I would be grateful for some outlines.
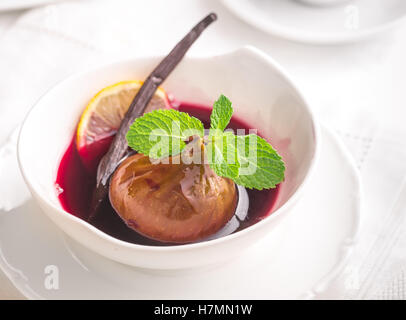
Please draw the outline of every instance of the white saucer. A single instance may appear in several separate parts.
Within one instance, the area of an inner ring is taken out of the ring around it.
[[[352,159],[339,140],[326,128],[322,127],[321,134],[322,142],[319,162],[307,189],[294,211],[273,233],[238,258],[225,264],[207,269],[193,269],[181,271],[155,271],[133,268],[108,260],[88,250],[64,236],[40,210],[31,199],[19,208],[0,214],[0,266],[19,291],[28,298],[67,299],[266,299],[312,297],[339,272],[354,243],[360,218],[360,181]],[[59,290],[47,290],[45,284],[45,268],[50,265],[57,266],[59,273]]]
[[[333,44],[353,42],[366,38],[391,27],[405,18],[406,14],[406,0],[349,0],[342,4],[329,6],[311,6],[295,0],[223,0],[224,5],[236,15],[252,25],[275,36],[295,41],[316,44]]]

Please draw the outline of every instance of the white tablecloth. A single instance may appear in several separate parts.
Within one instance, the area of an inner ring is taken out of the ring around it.
[[[403,183],[406,176],[406,128],[404,124],[406,93],[406,26],[401,26],[370,41],[351,45],[321,47],[302,45],[274,38],[247,25],[228,12],[217,0],[155,0],[145,1],[127,0],[101,1],[84,0],[61,3],[24,12],[0,14],[0,147],[0,179],[10,179],[9,167],[15,165],[11,133],[21,121],[26,112],[36,99],[57,81],[72,73],[107,60],[151,54],[165,54],[198,20],[211,11],[218,13],[219,19],[191,49],[189,55],[206,55],[228,51],[248,44],[256,46],[272,56],[285,67],[307,97],[319,118],[339,133],[356,160],[364,184],[364,198],[360,240],[345,270],[320,298],[378,298],[405,299],[406,249],[405,222],[406,188]],[[16,197],[12,190],[23,188],[21,180],[16,179],[0,187],[0,209],[7,210],[24,201],[26,194]],[[0,298],[18,296],[4,277],[0,275]]]

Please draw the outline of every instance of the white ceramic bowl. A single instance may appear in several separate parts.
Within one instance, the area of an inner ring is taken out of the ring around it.
[[[157,269],[174,269],[194,267],[216,263],[236,255],[272,231],[283,218],[288,214],[303,188],[315,161],[318,141],[317,136],[318,130],[308,106],[299,92],[279,66],[268,56],[254,48],[247,47],[225,55],[203,58],[185,58],[165,82],[163,87],[180,101],[195,102],[210,105],[222,92],[231,99],[236,115],[258,129],[279,151],[287,164],[286,179],[282,186],[276,205],[277,210],[270,216],[247,229],[219,239],[189,245],[162,247],[155,247],[131,244],[111,237],[84,221],[64,211],[59,203],[55,186],[56,173],[61,158],[72,138],[80,115],[90,98],[103,87],[119,81],[131,79],[144,79],[163,57],[133,59],[108,65],[70,77],[49,90],[36,104],[26,117],[19,136],[18,149],[19,164],[25,180],[32,194],[42,209],[61,230],[86,247],[104,256],[120,262],[134,266]]]

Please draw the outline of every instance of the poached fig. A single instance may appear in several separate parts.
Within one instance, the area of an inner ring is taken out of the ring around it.
[[[123,161],[112,176],[109,191],[109,196],[111,204],[117,213],[130,228],[149,238],[163,242],[178,243],[187,243],[194,242],[209,236],[217,232],[233,217],[237,204],[237,190],[234,182],[229,179],[216,175],[208,164],[185,164],[179,159],[169,158],[169,163],[152,163],[149,157],[142,154],[134,154]]]

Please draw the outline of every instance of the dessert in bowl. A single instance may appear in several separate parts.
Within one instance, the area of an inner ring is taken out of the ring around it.
[[[131,222],[127,211],[120,209],[120,193],[110,191],[110,207],[104,208],[94,220],[87,221],[88,210],[80,208],[92,201],[86,190],[87,169],[99,161],[98,157],[89,158],[80,166],[75,160],[81,157],[77,134],[84,109],[97,91],[116,83],[146,78],[160,58],[142,58],[119,62],[75,75],[58,84],[43,96],[32,109],[24,122],[19,138],[18,153],[21,171],[34,197],[42,209],[66,234],[86,247],[108,258],[134,266],[158,269],[175,269],[193,267],[219,262],[238,254],[272,231],[289,212],[302,191],[314,165],[318,141],[317,136],[317,126],[304,99],[286,75],[271,58],[253,48],[244,48],[228,54],[206,58],[184,58],[161,88],[176,99],[169,99],[167,108],[185,112],[207,124],[213,103],[222,93],[232,100],[234,112],[229,125],[233,128],[257,129],[259,135],[270,143],[282,158],[286,168],[283,181],[276,188],[263,190],[249,190],[217,178],[216,186],[228,194],[225,198],[197,202],[195,210],[207,213],[206,206],[224,213],[228,217],[214,228],[195,236],[173,238],[153,233],[151,228],[138,229],[138,221]],[[125,174],[122,170],[127,164],[138,163],[142,155],[131,155],[122,161],[111,180],[114,186],[117,181],[116,177]],[[174,200],[161,196],[160,200],[163,208]],[[176,171],[163,185],[179,180]],[[231,220],[242,210],[246,215],[235,220],[230,230]],[[134,194],[148,204],[148,198],[143,193]],[[155,211],[160,211],[159,203],[149,203]],[[149,185],[149,192],[157,187]],[[243,198],[248,199],[244,209]]]

